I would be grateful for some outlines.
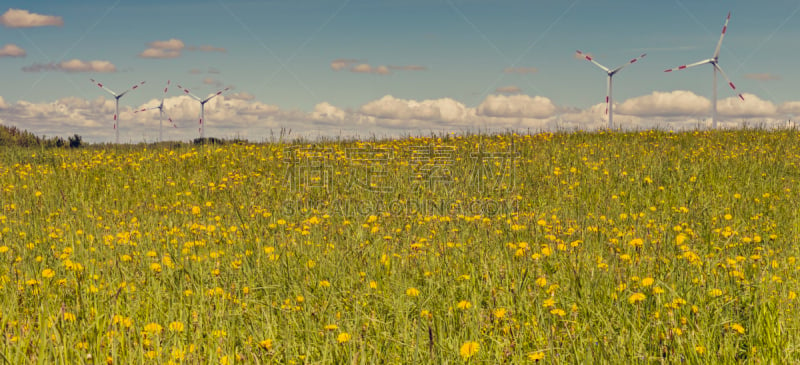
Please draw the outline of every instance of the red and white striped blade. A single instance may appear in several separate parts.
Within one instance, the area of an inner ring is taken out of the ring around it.
[[[141,86],[145,84],[145,81],[142,81],[138,83],[133,85],[132,87],[128,89],[124,92],[118,95],[117,97],[120,98],[124,95],[139,88]]]
[[[582,57],[586,60],[594,64],[606,72],[610,72],[610,70],[606,67],[594,60],[594,58],[589,55],[584,53],[579,50],[576,50],[577,54]]]
[[[223,93],[231,89],[230,87],[227,87],[223,89],[210,96],[200,102],[205,103],[211,99],[222,94]]]
[[[630,60],[629,62],[623,65],[622,65],[611,71],[612,74],[614,74],[618,72],[622,69],[630,65],[639,61],[643,58],[646,57],[646,54],[645,54],[640,55],[640,56]]]
[[[175,85],[181,90],[182,90],[184,94],[189,96],[199,101],[201,101],[201,99],[195,95],[191,93],[189,89],[181,86],[180,84]]]
[[[99,87],[117,98],[118,94],[111,90],[106,87],[101,83],[92,78],[90,78],[91,82],[95,84]]]
[[[727,30],[729,20],[730,20],[731,13],[729,12],[725,21],[724,25],[722,29],[720,38],[716,47],[714,55],[714,59],[717,59],[719,55],[721,48],[721,46],[722,42]]]
[[[715,64],[714,66],[720,73],[725,79],[728,83],[729,86],[734,92],[741,100],[745,100],[744,99],[743,95],[736,90],[736,87],[729,77],[727,76],[719,65]]]
[[[700,61],[692,64],[687,65],[683,65],[675,68],[665,70],[664,72],[670,72],[674,71],[681,70],[705,64],[710,63],[714,60],[710,59],[707,59],[707,60]]]

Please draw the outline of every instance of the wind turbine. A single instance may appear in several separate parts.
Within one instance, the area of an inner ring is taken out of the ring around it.
[[[99,87],[114,96],[115,100],[114,126],[116,138],[116,143],[119,144],[119,128],[118,124],[119,112],[119,99],[121,98],[129,92],[134,90],[145,83],[145,81],[140,82],[134,85],[127,90],[123,92],[118,94],[104,86],[102,83],[98,82],[94,79],[89,79]]]
[[[195,95],[191,93],[188,89],[181,86],[182,85],[177,85],[178,88],[183,90],[183,92],[199,102],[201,107],[200,113],[199,126],[200,138],[204,138],[204,107],[207,102],[213,98],[220,95],[224,92],[230,90],[230,87],[227,87],[204,99],[202,99]]]
[[[164,102],[170,83],[168,79],[167,84],[164,90],[164,94],[159,105],[155,107],[149,108],[144,108],[140,110],[134,111],[134,113],[143,112],[149,110],[158,109],[160,112],[160,124],[159,137],[159,141],[163,141],[163,118],[166,113],[164,110]],[[177,127],[167,113],[167,118],[174,128],[178,128]]]
[[[727,76],[719,65],[718,60],[722,42],[726,32],[731,13],[729,12],[725,21],[719,40],[712,58],[697,62],[692,64],[679,66],[680,67],[665,70],[664,72],[671,72],[705,64],[711,64],[713,67],[713,90],[712,113],[712,128],[716,129],[717,127],[717,79],[717,70],[727,80],[729,85],[734,92],[736,92],[736,87]],[[738,95],[741,100],[745,100],[743,96],[740,92]]]
[[[612,86],[613,76],[621,70],[631,64],[635,63],[645,57],[647,54],[643,54],[638,57],[631,60],[629,62],[614,69],[610,69],[602,65],[593,59],[593,57],[578,50],[577,55],[582,57],[591,62],[607,73],[607,88],[606,105],[607,103],[606,113],[608,116],[608,127],[610,130],[613,126],[613,103]]]

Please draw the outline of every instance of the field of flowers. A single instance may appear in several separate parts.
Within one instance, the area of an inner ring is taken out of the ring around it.
[[[0,156],[0,358],[7,364],[44,363],[433,363],[790,363],[800,359],[800,261],[800,213],[800,132],[741,130],[737,131],[472,135],[388,140],[157,148],[5,149]]]

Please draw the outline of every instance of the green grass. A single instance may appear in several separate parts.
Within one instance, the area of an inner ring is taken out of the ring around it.
[[[0,158],[0,295],[3,360],[11,364],[100,362],[127,363],[491,363],[633,363],[791,363],[800,356],[798,299],[800,219],[797,215],[800,150],[800,135],[795,131],[740,130],[674,133],[667,132],[449,136],[365,142],[335,140],[314,145],[266,144],[163,148],[7,149]],[[469,341],[480,346],[471,357],[460,349]]]

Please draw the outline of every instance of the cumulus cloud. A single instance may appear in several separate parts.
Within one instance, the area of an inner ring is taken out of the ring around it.
[[[537,73],[538,69],[534,67],[508,67],[503,70],[504,73],[513,74],[530,74]]]
[[[1,95],[0,98],[0,109],[6,109],[8,106],[5,101],[3,97]]]
[[[743,76],[747,79],[755,80],[760,81],[771,81],[780,80],[780,77],[774,74],[768,73],[753,73],[751,74],[746,74]]]
[[[758,96],[751,94],[743,94],[744,100],[742,100],[738,97],[730,97],[718,101],[718,115],[736,118],[764,118],[776,116],[778,108],[774,103],[760,99]]]
[[[138,57],[144,58],[167,59],[180,57],[181,52],[177,50],[166,49],[152,48],[148,48],[140,53]]]
[[[238,93],[233,93],[226,96],[226,98],[236,100],[242,100],[247,101],[254,100],[255,96],[252,94],[245,92],[240,92]]]
[[[785,102],[780,105],[778,111],[779,109],[779,113],[784,114],[790,114],[794,115],[796,114],[800,114],[800,101],[788,101],[790,102]]]
[[[496,89],[496,92],[499,93],[514,94],[522,92],[520,91],[522,90],[518,87],[513,85],[509,85],[511,86],[500,87]]]
[[[173,38],[163,41],[159,40],[148,43],[149,47],[139,54],[139,57],[144,58],[159,58],[163,59],[170,58],[178,58],[181,54],[181,50],[185,48],[185,43],[181,40]]]
[[[365,73],[374,74],[387,75],[391,73],[388,68],[389,67],[384,66],[380,66],[374,67],[368,64],[359,64],[359,65],[352,67],[350,71],[357,73]]]
[[[347,112],[327,102],[323,102],[316,105],[313,112],[311,114],[311,118],[317,121],[330,122],[343,122],[347,116]]]
[[[5,44],[0,50],[0,57],[26,57],[26,51],[18,46],[14,44]]]
[[[556,113],[556,108],[550,99],[541,96],[515,95],[506,96],[504,95],[490,95],[477,107],[477,114],[484,116],[506,118],[525,118],[542,119],[551,117]]]
[[[710,112],[711,105],[710,101],[706,98],[696,95],[690,91],[680,90],[669,92],[664,92],[656,91],[651,94],[632,98],[625,101],[614,109],[616,114],[622,114],[633,115],[641,117],[661,117],[684,116],[706,115]]]
[[[350,59],[337,59],[333,61],[332,61],[330,65],[331,69],[335,71],[340,71],[346,69],[350,67],[354,64],[359,62],[358,60]]]
[[[438,121],[450,123],[455,123],[463,121],[465,117],[469,115],[469,110],[464,104],[449,98],[444,98],[432,100],[425,100],[421,101],[400,99],[387,95],[380,99],[366,104],[359,109],[361,113],[368,116],[385,119],[391,119],[401,121],[415,120],[428,121]]]
[[[0,23],[6,27],[11,28],[23,28],[49,26],[63,26],[64,24],[62,17],[58,16],[43,15],[29,12],[28,10],[10,8],[2,15],[0,15]]]
[[[36,64],[21,68],[25,72],[33,72],[54,71],[67,72],[71,73],[76,72],[96,72],[103,73],[116,72],[116,66],[109,61],[101,60],[96,60],[86,61],[75,59],[70,60],[57,63],[43,64]]]
[[[191,51],[212,52],[226,52],[225,48],[210,46],[211,45],[191,46],[186,46],[182,40],[174,38],[167,40],[159,40],[148,43],[148,48],[139,54],[139,57],[144,58],[158,58],[163,59],[180,57],[183,50]]]

